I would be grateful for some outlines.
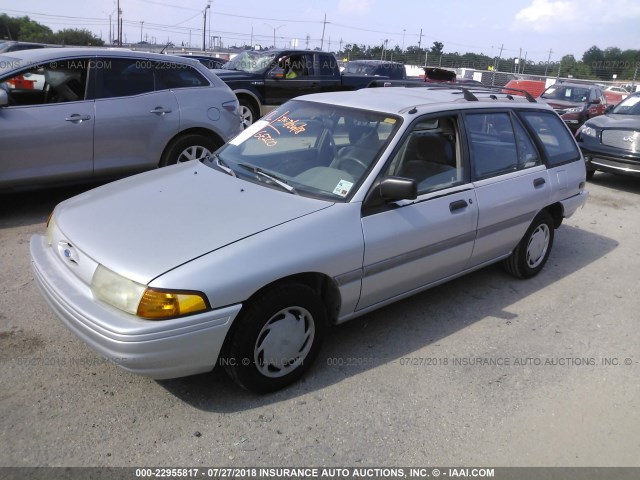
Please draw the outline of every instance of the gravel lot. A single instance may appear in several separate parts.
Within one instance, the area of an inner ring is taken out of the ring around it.
[[[256,396],[238,389],[221,371],[172,381],[155,381],[127,373],[106,362],[72,335],[52,314],[33,283],[28,248],[30,235],[44,231],[45,220],[56,202],[79,192],[80,188],[0,196],[0,466],[493,466],[640,466],[640,343],[638,286],[640,267],[640,180],[598,173],[589,184],[591,196],[586,206],[559,228],[549,263],[540,275],[526,282],[513,279],[495,265],[333,329],[310,375],[289,389],[267,396]]]

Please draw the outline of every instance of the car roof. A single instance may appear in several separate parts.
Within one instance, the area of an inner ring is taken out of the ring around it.
[[[464,108],[497,108],[510,109],[516,107],[552,110],[548,105],[517,96],[500,93],[500,89],[491,89],[479,87],[464,88],[453,85],[439,86],[365,88],[357,91],[319,93],[296,97],[300,100],[327,103],[367,110],[372,110],[395,115],[412,115],[417,112],[411,112],[414,108],[419,109],[421,113],[436,112]]]
[[[356,60],[349,60],[348,64],[349,63],[357,63],[375,65],[404,65],[403,63],[397,62],[384,60],[366,59],[358,59]]]
[[[80,57],[103,56],[127,58],[145,58],[167,62],[167,55],[145,52],[120,49],[116,49],[93,47],[73,47],[57,48],[53,48],[45,48],[7,52],[4,56],[16,60],[22,61],[26,64],[36,64],[56,59],[63,59]],[[199,63],[196,59],[180,56],[181,60],[194,65]]]

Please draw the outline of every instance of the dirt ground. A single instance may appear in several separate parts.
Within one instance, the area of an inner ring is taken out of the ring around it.
[[[95,354],[61,324],[43,301],[32,279],[28,249],[30,235],[42,232],[50,210],[59,201],[81,190],[69,189],[0,197],[0,466],[459,466],[640,466],[640,343],[638,286],[640,267],[640,184],[639,180],[598,173],[589,184],[589,202],[558,230],[550,260],[541,274],[527,282],[513,279],[495,265],[332,329],[316,364],[303,381],[275,394],[260,397],[238,389],[221,371],[170,381],[155,381],[124,372]]]

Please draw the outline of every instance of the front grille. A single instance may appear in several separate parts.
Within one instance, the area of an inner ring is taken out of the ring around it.
[[[636,132],[627,130],[604,130],[602,133],[602,144],[635,153],[640,152],[640,132]]]

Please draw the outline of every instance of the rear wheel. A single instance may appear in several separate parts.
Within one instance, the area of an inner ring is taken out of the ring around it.
[[[256,108],[251,101],[244,98],[239,99],[241,120],[242,128],[245,129],[254,123],[258,118],[258,113]]]
[[[284,284],[274,288],[247,304],[240,315],[235,321],[227,339],[223,351],[225,370],[235,382],[247,390],[262,393],[280,389],[294,382],[306,372],[317,355],[324,337],[327,323],[325,306],[314,290],[304,284]]]
[[[590,180],[591,179],[592,179],[596,171],[596,169],[592,167],[587,167],[586,172],[586,179]]]
[[[165,152],[160,162],[161,167],[192,160],[205,158],[212,154],[221,145],[215,140],[200,134],[187,134],[173,141],[173,142]]]
[[[522,239],[512,253],[511,256],[504,260],[503,264],[505,268],[510,274],[523,279],[533,277],[541,271],[545,264],[550,254],[552,248],[554,237],[554,223],[552,218],[548,212],[542,211],[535,218]]]

